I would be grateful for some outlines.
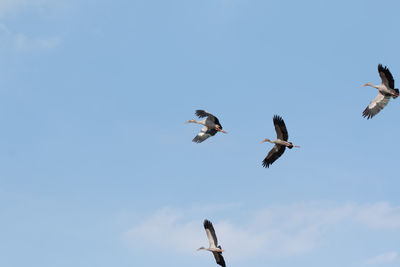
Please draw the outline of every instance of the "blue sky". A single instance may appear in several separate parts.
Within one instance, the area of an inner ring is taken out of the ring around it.
[[[245,1],[241,0],[165,1],[2,0],[0,4],[0,203],[0,265],[9,267],[164,266],[216,266],[212,256],[196,248],[208,245],[202,224],[206,217],[214,223],[228,266],[325,267],[399,266],[400,260],[400,204],[398,171],[399,99],[393,101],[379,114],[368,122],[360,114],[377,93],[372,87],[359,87],[366,82],[379,83],[377,63],[388,65],[396,80],[400,73],[398,46],[398,1]],[[269,169],[262,168],[260,164],[272,145],[259,143],[263,139],[276,137],[271,119],[275,113],[281,115],[287,124],[290,140],[302,148],[288,151]],[[200,145],[191,142],[201,126],[183,124],[193,118],[195,109],[205,109],[218,116],[228,135],[218,134]]]

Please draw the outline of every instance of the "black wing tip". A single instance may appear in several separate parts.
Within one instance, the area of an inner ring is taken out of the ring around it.
[[[200,143],[203,141],[197,136],[193,138],[192,142],[199,143]]]
[[[363,111],[362,116],[365,118],[367,118],[367,120],[372,118],[377,114],[372,114],[369,109],[368,107]]]
[[[382,72],[389,71],[388,67],[386,66],[381,65],[383,64],[378,64],[378,72]]]
[[[279,121],[283,121],[283,118],[280,116],[275,114],[273,117],[274,122],[275,120]]]
[[[274,115],[273,120],[274,124],[283,125],[285,125],[285,123],[282,117],[278,115]]]
[[[383,64],[378,64],[378,72],[390,73],[390,71],[388,67],[386,66],[381,65]]]
[[[200,118],[202,118],[208,116],[207,112],[204,110],[196,110],[195,113],[195,115],[199,117]]]
[[[208,228],[212,228],[213,226],[211,222],[207,219],[205,219],[203,223],[205,229],[206,228],[207,229]]]
[[[262,161],[262,166],[265,168],[269,168],[270,164],[271,165],[273,164],[265,160]]]

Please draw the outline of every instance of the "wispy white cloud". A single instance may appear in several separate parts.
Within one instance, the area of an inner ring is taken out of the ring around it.
[[[179,252],[183,252],[192,251],[196,244],[201,244],[203,232],[198,231],[198,222],[194,222],[178,223],[183,214],[179,211],[168,208],[163,208],[150,217],[131,229],[126,233],[126,237],[129,241],[133,242],[141,247],[151,246],[156,245],[163,248],[170,248]]]
[[[22,10],[27,8],[38,7],[50,4],[52,2],[48,0],[0,0],[0,17],[9,14],[14,14]]]
[[[398,253],[396,252],[387,252],[378,255],[367,260],[365,263],[369,265],[380,265],[394,262],[398,257]]]
[[[222,247],[226,250],[225,254],[232,260],[241,260],[257,254],[272,258],[288,256],[310,252],[323,243],[325,235],[329,230],[341,223],[353,223],[370,227],[400,228],[400,208],[392,206],[388,203],[378,203],[370,205],[347,204],[338,206],[310,204],[301,204],[272,206],[253,212],[244,225],[239,225],[227,220],[214,222]],[[182,253],[191,253],[201,245],[206,245],[207,241],[200,220],[184,221],[187,216],[187,211],[165,208],[156,212],[151,216],[130,229],[125,235],[126,239],[142,248],[148,246],[157,247]]]
[[[30,38],[23,34],[19,33],[14,35],[14,44],[17,49],[29,50],[30,49],[50,49],[56,47],[60,44],[61,40],[59,37],[54,37],[34,38]]]
[[[381,202],[361,207],[359,209],[356,218],[358,221],[366,223],[369,226],[375,228],[400,228],[400,206],[396,207],[391,206],[388,202]]]
[[[3,45],[7,45],[17,50],[22,50],[45,49],[51,49],[57,47],[61,43],[61,39],[58,37],[47,37],[33,38],[29,37],[22,33],[16,33],[9,30],[4,24],[0,24],[0,39]]]
[[[61,38],[56,36],[31,36],[25,33],[12,30],[8,27],[6,27],[7,23],[3,21],[10,16],[21,16],[21,14],[26,14],[26,12],[39,12],[47,14],[51,12],[46,9],[57,10],[65,9],[68,5],[64,4],[69,1],[61,0],[0,0],[0,18],[3,20],[0,23],[0,44],[3,47],[10,47],[19,50],[25,50],[50,49],[58,46],[61,42]]]

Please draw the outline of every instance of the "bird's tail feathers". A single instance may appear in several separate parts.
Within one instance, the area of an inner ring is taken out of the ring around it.
[[[398,97],[399,95],[399,89],[395,88],[397,89],[394,89],[394,90],[397,94],[393,96],[394,99]]]

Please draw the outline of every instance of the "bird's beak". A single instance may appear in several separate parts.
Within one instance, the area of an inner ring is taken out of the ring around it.
[[[269,139],[265,139],[260,142],[263,143],[267,141]]]
[[[191,120],[187,121],[184,123],[189,123],[190,121]]]
[[[217,130],[223,133],[227,134],[227,132],[223,130],[219,129]]]
[[[368,83],[365,84],[360,87],[364,87],[368,85]]]

